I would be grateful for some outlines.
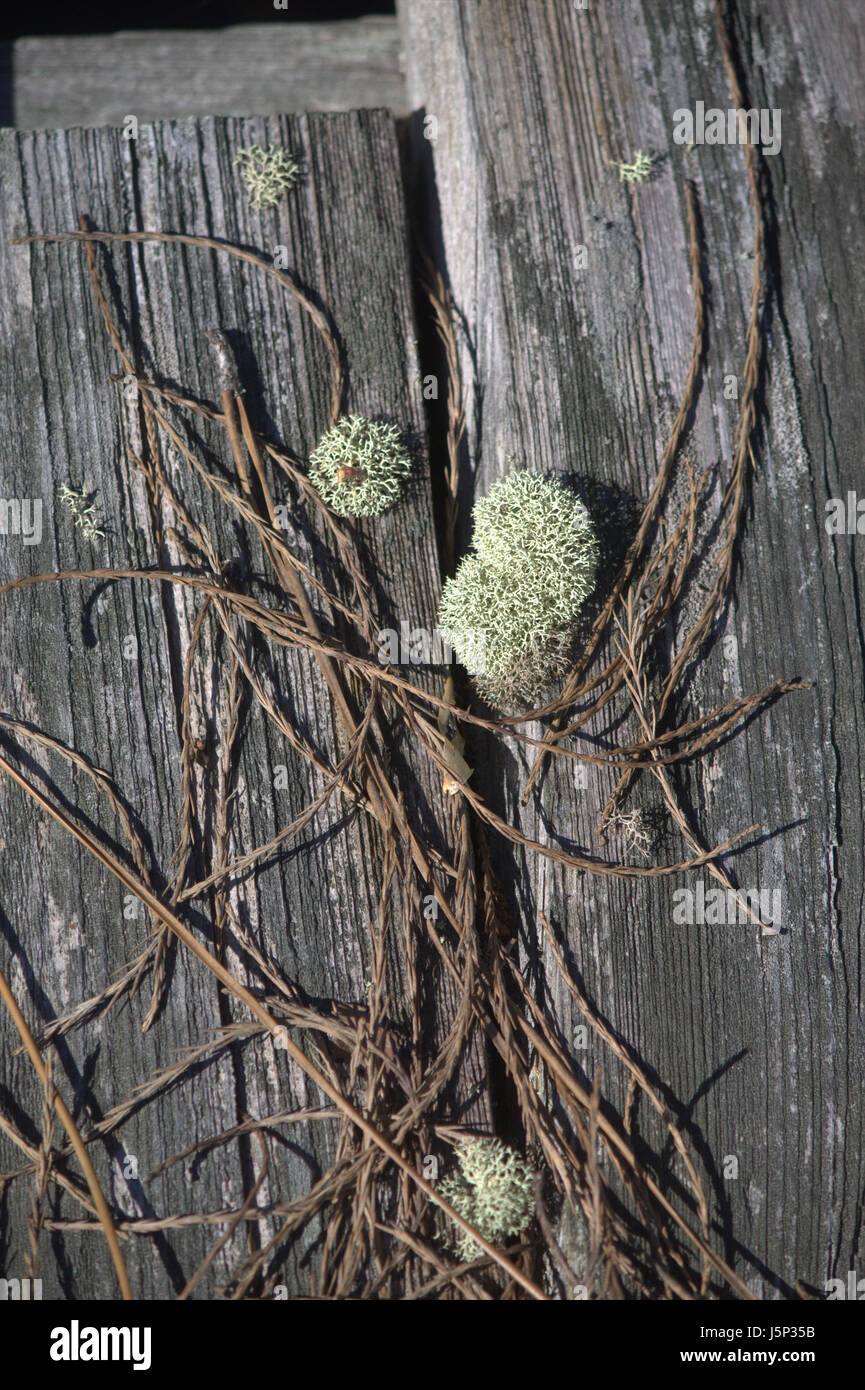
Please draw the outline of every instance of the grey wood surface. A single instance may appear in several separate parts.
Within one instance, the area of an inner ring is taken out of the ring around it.
[[[0,47],[0,87],[8,87],[2,122],[24,128],[118,125],[131,113],[141,121],[209,114],[240,115],[387,107],[402,115],[406,108],[399,29],[395,17],[374,15],[330,23],[292,23],[288,11],[267,24],[238,25],[221,30],[127,31],[89,36],[47,36],[24,38]]]
[[[159,559],[145,487],[126,459],[139,446],[140,419],[109,379],[120,365],[103,332],[80,245],[10,246],[12,235],[75,228],[83,211],[100,230],[160,229],[214,235],[273,256],[284,245],[288,264],[333,314],[348,366],[348,409],[393,419],[414,443],[418,471],[406,501],[389,515],[357,527],[377,579],[381,610],[430,627],[438,586],[402,195],[393,122],[385,111],[259,119],[188,120],[141,126],[138,141],[126,142],[118,129],[1,134],[3,197],[0,268],[5,300],[1,331],[3,497],[43,499],[42,543],[2,536],[2,579],[74,567],[155,565]],[[68,582],[4,596],[0,710],[51,733],[111,773],[144,836],[150,861],[164,874],[177,838],[179,689],[198,601],[189,591],[137,582]],[[99,250],[105,286],[144,373],[218,406],[217,372],[203,333],[217,322],[237,341],[254,425],[304,458],[327,423],[330,389],[325,351],[301,309],[275,282],[227,257],[177,246],[138,245]],[[104,987],[147,936],[143,917],[127,920],[120,886],[4,777],[0,783],[0,908],[7,972],[34,1032]],[[92,1153],[108,1195],[133,1219],[237,1208],[250,1183],[236,1142],[171,1168],[149,1185],[143,1180],[165,1157],[253,1116],[322,1104],[322,1098],[268,1038],[211,1056],[175,1089],[138,1109]],[[288,848],[233,884],[230,903],[259,944],[309,999],[366,1007],[370,933],[381,893],[380,843],[362,813],[337,800]],[[150,990],[65,1036],[59,1045],[57,1079],[84,1132],[134,1088],[229,1019],[246,1016],[181,949],[175,958],[166,1005],[151,1032],[140,1032]],[[244,709],[231,838],[232,856],[267,841],[298,814],[323,783],[258,712]],[[127,1241],[125,1254],[137,1298],[165,1298],[177,1293],[224,1227],[193,1225]],[[42,1235],[44,1297],[114,1298],[117,1286],[99,1232]],[[298,1198],[333,1159],[333,1121],[275,1127],[260,1205]],[[0,746],[52,798],[119,847],[123,836],[84,775],[0,726]],[[276,698],[315,746],[330,755],[338,746],[331,702],[308,655],[283,651],[272,656]],[[255,212],[231,162],[238,149],[273,142],[302,154],[306,175],[276,209]],[[223,553],[244,573],[264,572],[264,558],[177,455],[170,470],[192,512],[207,521]],[[17,1039],[3,1015],[2,1113],[30,1143],[38,1142],[41,1101],[30,1063],[12,1052]],[[3,1187],[0,1268],[7,1277],[23,1274],[32,1186],[25,1176]],[[222,719],[213,634],[205,627],[202,671],[193,688],[193,732],[212,744]],[[452,1118],[488,1120],[483,1055],[475,1049],[463,1060]],[[292,1291],[308,1292],[315,1268],[314,1224],[281,1252],[274,1276]],[[454,1009],[451,988],[440,984],[422,939],[419,950],[427,1009],[425,1038],[440,1037]],[[88,543],[56,495],[63,482],[93,494],[106,538]],[[414,767],[424,806],[409,809],[447,827],[448,805],[428,764]],[[205,1298],[238,1267],[246,1235],[234,1235],[194,1294]],[[397,1027],[405,980],[399,927],[388,938],[388,979]],[[232,471],[223,432],[201,420],[194,428],[212,468]],[[306,561],[323,558],[300,513],[289,534]],[[26,1156],[0,1131],[0,1173],[16,1171]],[[247,959],[232,949],[232,967],[255,988],[263,982]],[[64,1193],[50,1213],[55,1219],[81,1216],[80,1204]],[[137,1159],[139,1182],[121,1176],[127,1157]],[[187,918],[209,940],[207,911]],[[124,658],[124,639],[137,638],[137,660]],[[283,765],[289,785],[274,784]]]
[[[675,713],[685,720],[782,676],[812,679],[816,688],[787,696],[711,757],[676,773],[682,802],[708,846],[756,821],[763,829],[725,863],[740,888],[781,891],[783,934],[763,939],[752,925],[674,926],[672,893],[695,879],[606,880],[499,850],[519,919],[523,963],[567,1039],[580,1018],[540,940],[537,911],[547,912],[596,1006],[651,1070],[708,1170],[716,1246],[760,1297],[791,1297],[797,1279],[823,1294],[826,1280],[861,1266],[863,1179],[863,655],[860,584],[863,536],[826,534],[825,501],[864,487],[860,448],[865,371],[857,346],[865,285],[862,48],[859,8],[842,0],[742,0],[734,6],[733,31],[748,105],[782,110],[782,150],[764,159],[770,293],[764,326],[767,367],[746,528],[728,611]],[[731,457],[737,405],[723,394],[727,375],[742,376],[752,265],[753,225],[741,148],[705,145],[689,154],[672,140],[675,109],[732,105],[709,0],[575,5],[544,0],[400,0],[411,107],[410,166],[426,230],[462,314],[461,359],[467,398],[468,440],[461,515],[466,544],[471,501],[513,465],[582,476],[612,545],[617,505],[646,498],[684,386],[692,334],[683,180],[692,177],[700,205],[710,334],[692,431],[684,447],[698,468],[718,466],[702,522],[716,516]],[[622,840],[599,844],[594,830],[613,778],[592,768],[584,791],[567,763],[552,766],[529,806],[520,808],[529,762],[516,746],[498,758],[476,738],[469,751],[494,805],[542,842],[625,859]],[[652,179],[630,189],[610,164],[643,150],[655,159]],[[659,858],[688,857],[680,836],[668,825]],[[651,808],[657,796],[645,774],[628,805]],[[661,1153],[661,1179],[677,1201],[678,1179]],[[574,1063],[590,1075],[602,1057],[591,1046]],[[600,720],[591,733],[622,735]]]

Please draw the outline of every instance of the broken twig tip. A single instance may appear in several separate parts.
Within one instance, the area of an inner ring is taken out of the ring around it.
[[[220,328],[213,328],[208,330],[206,335],[216,355],[220,374],[220,388],[223,392],[228,391],[238,395],[242,393],[233,354],[225,333]]]

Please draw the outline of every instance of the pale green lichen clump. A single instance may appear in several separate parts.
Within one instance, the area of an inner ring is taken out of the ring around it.
[[[90,541],[105,537],[105,531],[98,526],[97,522],[95,504],[87,505],[87,496],[84,491],[77,491],[69,487],[66,483],[61,483],[59,489],[58,494],[61,500],[66,504],[74,519],[75,525],[81,529],[85,537]]]
[[[542,686],[566,669],[574,622],[594,585],[599,552],[593,524],[583,502],[559,481],[521,470],[501,479],[475,507],[472,548],[442,591],[438,625],[477,684],[478,692],[494,706],[532,698]]]
[[[343,416],[322,438],[310,458],[309,478],[327,504],[341,516],[372,516],[387,510],[397,501],[404,482],[411,472],[412,464],[397,428],[390,424],[371,421],[359,415]]]
[[[239,167],[250,194],[250,206],[258,209],[272,207],[297,180],[299,175],[299,166],[289,151],[269,145],[266,150],[259,146],[252,146],[238,153],[233,162]]]
[[[531,1222],[534,1207],[533,1192],[534,1172],[516,1152],[497,1139],[471,1137],[460,1141],[456,1149],[458,1171],[443,1180],[438,1189],[452,1206],[492,1244],[499,1245],[522,1234]],[[461,1260],[470,1261],[484,1253],[477,1242],[466,1233],[454,1229],[452,1245]]]
[[[646,154],[642,150],[638,150],[632,162],[622,161],[612,161],[614,167],[618,168],[620,175],[620,182],[626,182],[632,184],[644,182],[652,172],[654,167],[654,157]]]

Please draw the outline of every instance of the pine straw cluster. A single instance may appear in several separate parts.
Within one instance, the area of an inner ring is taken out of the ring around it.
[[[103,838],[52,802],[4,756],[0,768],[146,906],[153,930],[144,950],[113,983],[33,1038],[1,974],[0,990],[44,1085],[44,1114],[29,1121],[42,1140],[36,1146],[1,1112],[0,1125],[23,1159],[0,1183],[34,1183],[32,1270],[41,1232],[104,1232],[124,1296],[130,1290],[117,1237],[160,1238],[189,1225],[213,1230],[213,1245],[180,1296],[202,1289],[236,1299],[267,1296],[282,1277],[287,1249],[313,1221],[323,1229],[309,1292],[318,1297],[410,1298],[623,1297],[695,1298],[726,1292],[750,1299],[750,1290],[715,1250],[703,1177],[676,1118],[631,1052],[585,997],[565,958],[562,923],[538,920],[566,991],[630,1087],[622,1115],[601,1092],[600,1069],[584,1083],[546,1006],[536,999],[513,954],[513,932],[489,856],[491,831],[520,850],[594,875],[651,878],[703,866],[729,888],[719,857],[748,830],[707,849],[680,807],[671,769],[703,753],[766,703],[800,684],[779,682],[673,729],[665,718],[684,670],[697,658],[726,602],[747,496],[759,361],[764,226],[751,146],[746,149],[755,225],[754,283],[735,458],[722,505],[722,545],[706,604],[664,673],[649,679],[645,652],[677,607],[695,560],[696,514],[707,483],[687,466],[688,492],[680,516],[665,526],[659,518],[697,384],[705,332],[695,196],[687,189],[694,327],[693,353],[681,407],[631,549],[558,700],[523,716],[491,721],[434,695],[378,662],[372,585],[349,530],[341,528],[293,456],[252,430],[237,384],[224,376],[220,411],[160,388],[136,371],[100,286],[94,243],[161,241],[226,253],[279,280],[321,331],[331,368],[331,427],[343,412],[344,381],[337,343],[318,303],[261,257],[207,238],[153,233],[60,232],[32,240],[82,242],[95,295],[126,380],[135,381],[144,421],[144,450],[137,459],[156,513],[165,508],[188,571],[107,568],[30,577],[5,585],[0,594],[41,583],[111,579],[185,587],[201,600],[184,672],[178,848],[166,893],[156,893],[144,843],[112,778],[78,751],[10,716],[2,717],[6,735],[65,760],[92,782],[126,836],[128,863]],[[533,841],[495,813],[468,783],[444,803],[448,822],[435,828],[448,850],[434,847],[382,757],[377,736],[383,711],[393,713],[445,779],[450,773],[448,722],[537,748],[536,777],[549,757],[613,766],[620,774],[604,820],[615,821],[634,778],[649,771],[687,848],[674,862],[643,864],[605,860]],[[181,1083],[202,1060],[270,1035],[314,1087],[315,1104],[251,1117],[199,1139],[161,1164],[162,1170],[208,1152],[249,1144],[255,1170],[240,1206],[130,1218],[102,1196],[86,1150],[116,1134],[128,1117]],[[381,860],[381,910],[370,926],[373,969],[367,1006],[309,1002],[232,908],[231,893],[269,855],[294,841],[334,797],[356,807],[373,825]],[[60,1100],[52,1051],[63,1038],[149,979],[153,997],[144,1027],[154,1026],[170,982],[165,959],[172,940],[222,985],[241,1013],[172,1066],[150,1076],[122,1103],[80,1128]],[[448,1093],[469,1042],[480,1037],[494,1050],[517,1107],[534,1182],[534,1222],[526,1228],[527,1198],[523,1190],[517,1238],[488,1239],[452,1185],[424,1177],[424,1159],[435,1139],[459,1144],[469,1137],[449,1109]],[[231,775],[240,749],[240,699],[247,697],[314,773],[319,790],[304,812],[268,843],[229,857]],[[331,693],[347,750],[339,761],[321,752],[288,717],[250,655],[249,636],[305,654]],[[234,580],[207,527],[191,514],[164,464],[169,445],[258,541],[287,602],[269,602]],[[196,805],[190,695],[206,622],[221,631],[226,652],[215,794],[209,807]],[[264,1178],[272,1179],[274,1135],[299,1123],[328,1125],[336,1137],[334,1163],[301,1195],[260,1199]],[[275,523],[270,477],[274,471],[316,518],[344,581],[338,592],[299,561]],[[445,562],[452,574],[459,453],[464,421],[452,317],[440,277],[432,276],[432,306],[449,364]],[[680,1201],[672,1202],[637,1147],[634,1113],[642,1094],[679,1157]],[[236,473],[233,486],[206,470],[171,413],[206,417],[220,427]],[[419,999],[447,978],[460,1001],[447,1036],[436,1046],[423,1033]],[[580,729],[618,697],[632,717],[632,742],[579,745]],[[211,906],[213,936],[244,958],[254,986],[241,983],[190,922]],[[384,985],[388,952],[399,952],[409,985],[406,1023],[395,1018]],[[259,1232],[222,1287],[212,1285],[212,1263],[241,1228]],[[193,825],[206,814],[214,829],[211,861],[202,877],[191,874]],[[566,1219],[586,1225],[588,1247],[577,1268],[557,1235]],[[59,1185],[81,1208],[74,1220],[48,1215],[47,1196]],[[324,635],[323,611],[338,615],[367,655]],[[434,952],[433,976],[421,979],[420,935]],[[550,725],[540,745],[521,726],[540,717]],[[440,908],[435,925],[420,912],[427,892]],[[52,1136],[55,1113],[67,1131],[65,1143]],[[724,46],[735,105],[743,105]],[[591,708],[574,718],[575,704],[590,694]],[[74,1151],[80,1158],[86,1185],[69,1164]]]

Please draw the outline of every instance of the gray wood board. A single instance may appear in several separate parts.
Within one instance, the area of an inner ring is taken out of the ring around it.
[[[399,31],[396,18],[376,15],[331,23],[292,23],[286,13],[267,24],[238,25],[221,30],[129,31],[101,35],[22,38],[1,48],[0,83],[9,87],[4,122],[22,128],[47,128],[77,125],[120,125],[129,113],[142,121],[214,114],[235,115],[388,107],[401,114],[407,109]]]
[[[581,1020],[539,939],[536,911],[548,913],[596,1005],[656,1076],[707,1169],[716,1243],[757,1294],[788,1298],[798,1277],[817,1291],[861,1262],[863,1107],[862,942],[863,901],[861,535],[827,535],[825,501],[862,487],[861,442],[865,371],[858,344],[864,275],[862,30],[851,3],[736,3],[735,34],[749,106],[782,109],[781,152],[765,157],[771,293],[764,329],[768,368],[762,398],[757,465],[731,604],[712,647],[676,708],[683,720],[784,676],[812,679],[816,689],[787,696],[721,750],[676,776],[684,804],[709,845],[756,821],[764,830],[725,862],[738,886],[781,892],[783,935],[761,941],[752,925],[674,926],[672,893],[696,879],[609,880],[526,857],[509,876],[519,914],[524,964],[567,1039]],[[610,529],[610,508],[647,496],[684,385],[692,334],[683,179],[694,179],[702,215],[710,339],[692,431],[684,446],[699,469],[720,465],[703,519],[715,517],[732,453],[737,404],[724,396],[725,376],[742,374],[752,263],[753,228],[742,149],[724,145],[685,151],[672,137],[676,109],[731,106],[710,2],[576,4],[498,0],[468,7],[449,0],[400,0],[412,117],[410,147],[418,198],[433,184],[425,222],[465,322],[460,352],[467,395],[468,449],[461,514],[467,543],[470,502],[513,465],[580,475],[606,501],[598,518]],[[519,805],[529,763],[516,746],[495,759],[476,745],[469,760],[487,772],[485,787],[497,808],[543,842],[624,859],[622,840],[598,844],[594,830],[613,778],[592,769],[581,791],[567,762],[553,767],[525,812]],[[643,150],[654,157],[653,178],[630,190],[610,164]],[[574,1063],[589,1075],[610,1057],[592,1042]],[[667,863],[689,855],[672,828],[660,850]],[[656,794],[645,776],[632,791],[630,806],[652,806]],[[661,1178],[677,1201],[683,1178],[662,1155]],[[631,736],[601,721],[591,732]]]
[[[261,119],[166,122],[142,127],[137,142],[126,142],[117,129],[3,134],[2,329],[3,497],[43,499],[43,534],[39,545],[6,534],[0,550],[4,578],[63,569],[155,564],[157,555],[143,482],[126,459],[139,425],[108,376],[120,370],[92,297],[83,251],[78,245],[10,247],[15,234],[75,228],[83,210],[100,230],[160,229],[212,235],[272,255],[284,245],[288,264],[331,310],[347,357],[350,410],[394,419],[416,444],[418,473],[406,501],[389,515],[359,526],[386,610],[416,626],[432,626],[438,583],[402,198],[393,121],[384,111]],[[166,869],[178,834],[178,685],[199,600],[186,591],[142,582],[72,582],[32,588],[4,598],[0,709],[49,732],[109,771],[146,834],[154,864]],[[261,272],[213,252],[153,244],[98,251],[107,293],[120,304],[124,337],[132,329],[141,371],[218,404],[217,370],[203,333],[216,322],[235,335],[248,365],[249,406],[257,427],[306,457],[328,421],[329,376],[322,342],[292,297]],[[5,778],[0,782],[0,896],[5,967],[31,1026],[38,1029],[106,984],[146,937],[144,918],[126,920],[121,886]],[[381,877],[379,838],[350,803],[333,802],[298,841],[232,888],[232,904],[259,943],[310,998],[366,1004],[370,922],[377,912]],[[211,1060],[92,1149],[97,1169],[118,1211],[159,1217],[237,1207],[246,1189],[236,1143],[172,1168],[148,1186],[121,1177],[124,1158],[134,1155],[142,1178],[167,1156],[236,1124],[242,1111],[257,1116],[323,1101],[286,1056],[262,1038]],[[184,1048],[201,1043],[228,1008],[209,975],[179,950],[166,1006],[152,1031],[141,1035],[149,988],[109,1017],[68,1034],[60,1047],[57,1080],[84,1129]],[[230,853],[266,842],[310,801],[322,782],[261,715],[244,713]],[[127,1241],[125,1252],[136,1297],[165,1298],[177,1292],[223,1228],[194,1226]],[[117,1290],[102,1235],[43,1236],[41,1269],[46,1297],[113,1298]],[[332,1158],[335,1129],[330,1121],[278,1130],[260,1205],[301,1195]],[[273,657],[277,697],[319,749],[337,748],[331,701],[308,655],[282,652]],[[254,212],[231,161],[238,149],[271,142],[303,153],[307,175],[275,209]],[[24,763],[33,779],[108,838],[123,841],[87,779],[52,756],[27,747]],[[207,521],[222,553],[251,572],[266,566],[223,507],[176,456],[169,467],[193,514]],[[31,1142],[39,1139],[40,1089],[4,1015],[2,1105]],[[31,1182],[19,1178],[4,1191],[0,1272],[23,1275]],[[212,739],[220,719],[209,628],[193,696],[193,732]],[[88,543],[57,496],[62,483],[93,492],[106,539]],[[315,1224],[283,1254],[278,1276],[292,1290],[309,1290]],[[487,1119],[482,1049],[467,1056],[458,1087],[477,1096],[459,1118]],[[414,767],[427,815],[448,826],[440,778],[425,762]],[[194,428],[212,468],[232,471],[223,432],[200,421]],[[236,1267],[245,1233],[223,1250],[195,1295],[205,1297]],[[428,1034],[440,1036],[454,1008],[450,986],[436,987]],[[395,927],[388,978],[397,1017],[404,977]],[[322,560],[300,513],[288,533],[310,563]],[[0,1133],[0,1172],[18,1168],[22,1154]],[[421,944],[425,998],[438,976]],[[52,1215],[79,1216],[80,1207],[64,1193]],[[137,639],[137,660],[124,659],[124,638]],[[245,979],[245,963],[230,952],[231,965]],[[4,748],[24,746],[0,731]],[[206,918],[190,916],[208,938]],[[289,785],[274,785],[283,764]]]

